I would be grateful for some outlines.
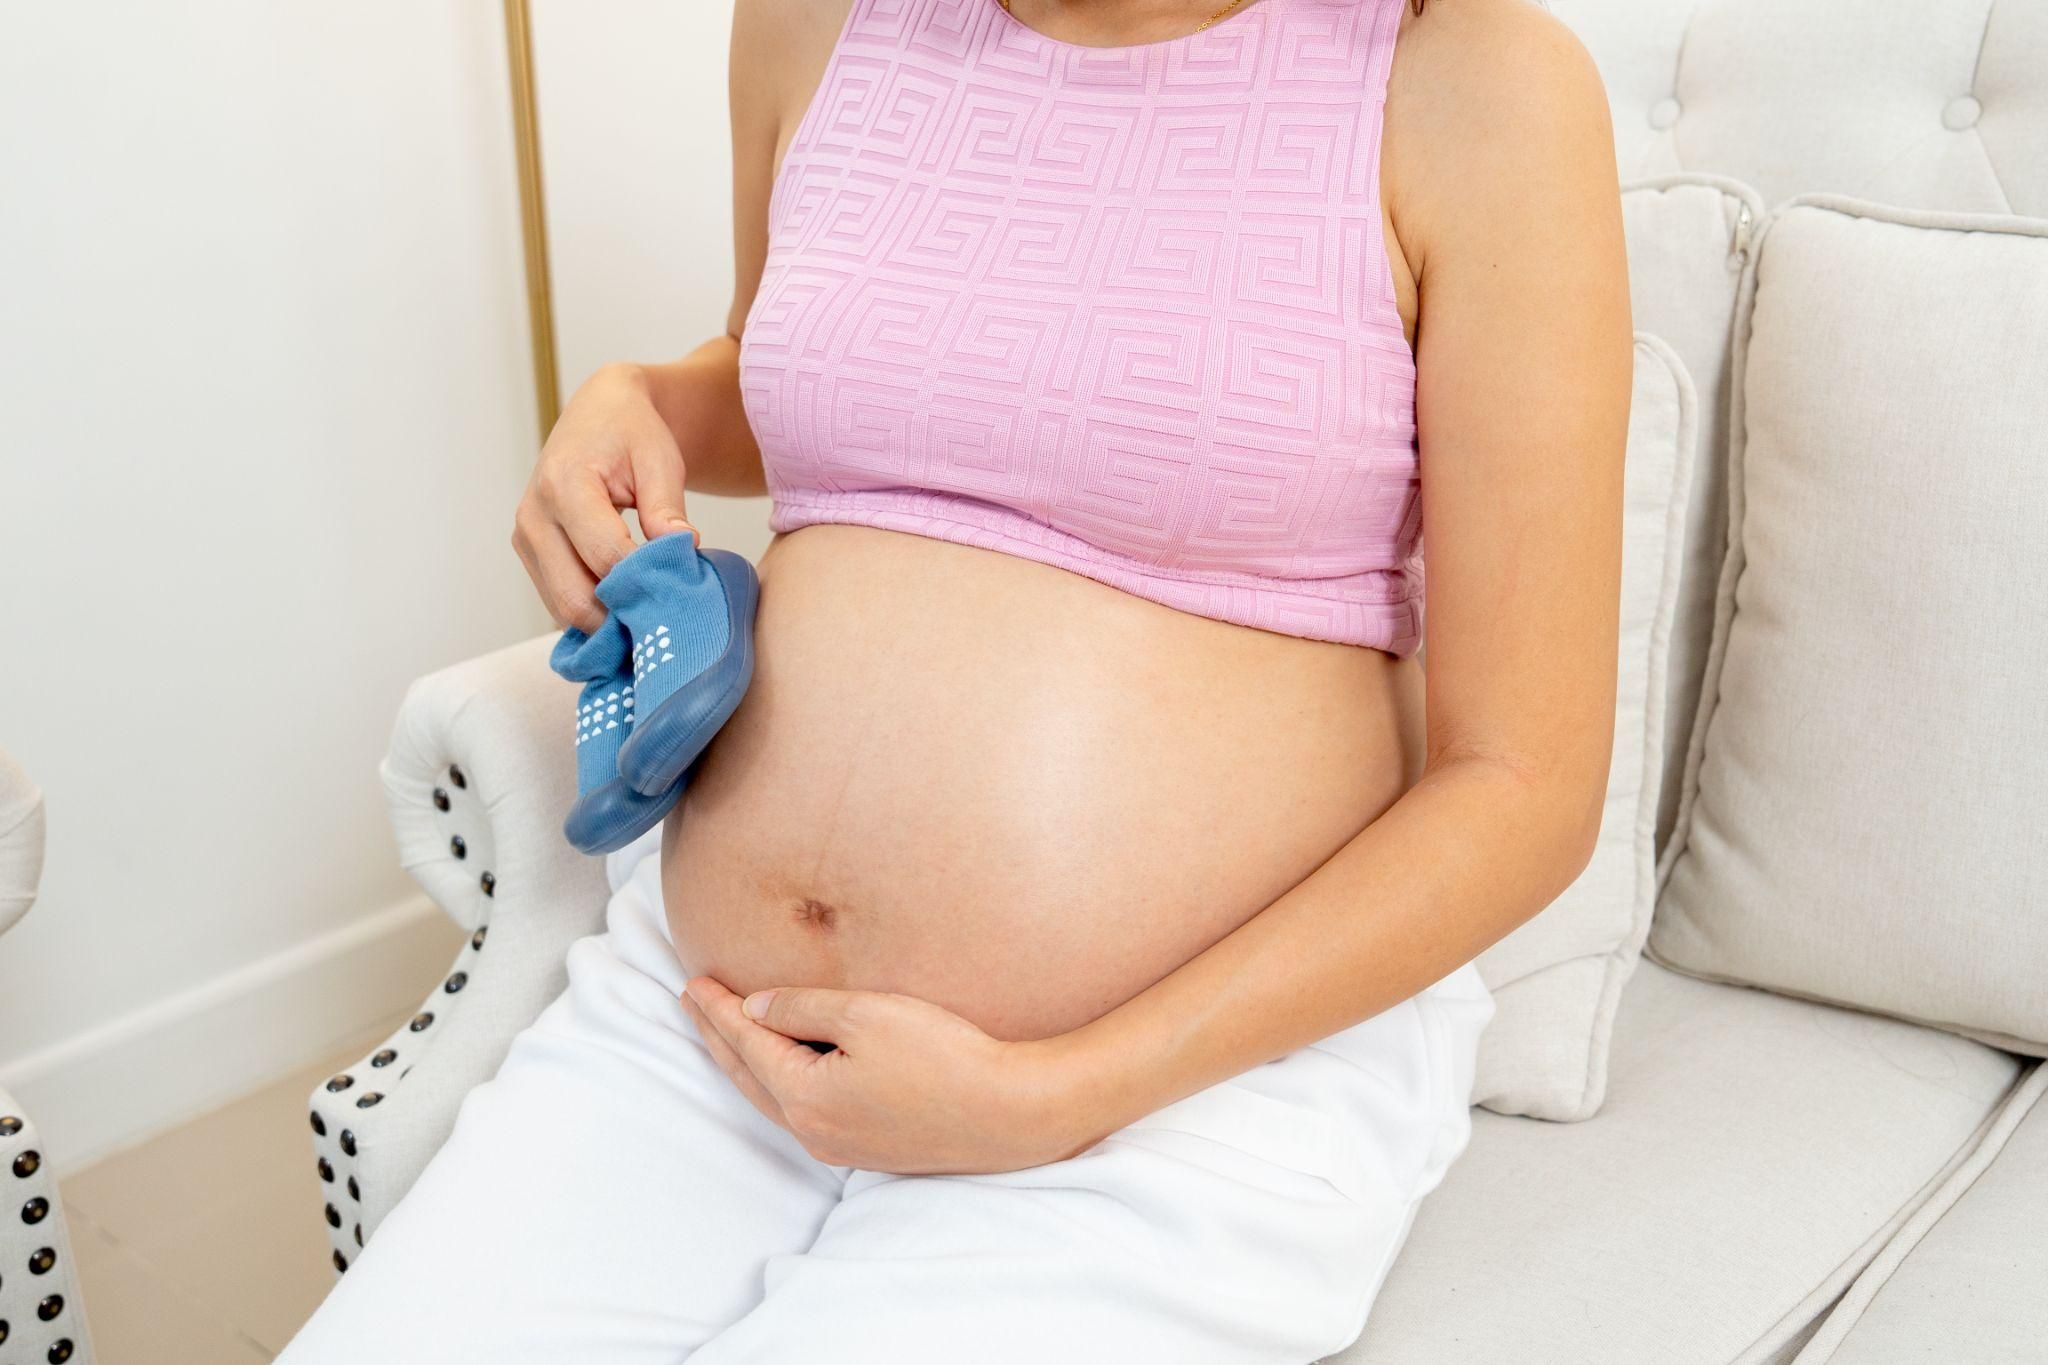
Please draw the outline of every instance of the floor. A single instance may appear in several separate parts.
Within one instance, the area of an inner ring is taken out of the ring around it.
[[[306,1119],[306,1097],[318,1081],[361,1055],[399,1024],[403,1015],[380,1024],[314,1064],[257,1092],[67,1177],[59,1183],[98,1365],[250,1365],[271,1360],[315,1308],[335,1278],[320,1211],[323,1200]]]

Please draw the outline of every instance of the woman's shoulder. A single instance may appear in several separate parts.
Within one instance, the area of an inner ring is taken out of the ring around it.
[[[1388,86],[1383,155],[1396,213],[1404,222],[1403,242],[1426,248],[1426,239],[1468,234],[1496,214],[1488,210],[1552,203],[1558,193],[1613,193],[1615,170],[1611,120],[1605,86],[1590,54],[1574,32],[1535,0],[1427,0],[1421,13],[1404,12]]]
[[[1511,137],[1526,119],[1582,118],[1595,109],[1605,116],[1605,88],[1589,52],[1571,29],[1536,0],[1428,0],[1418,14],[1403,0],[1394,0],[1405,8],[1389,83],[1389,99],[1454,128]]]
[[[855,0],[734,0],[730,58],[735,69],[750,69],[753,75],[774,78],[777,73],[821,72]]]
[[[1391,92],[1403,84],[1419,84],[1464,98],[1483,98],[1527,92],[1559,94],[1585,90],[1587,80],[1599,91],[1599,75],[1577,32],[1536,0],[1426,0],[1419,10],[1408,0],[1392,0],[1403,7]]]

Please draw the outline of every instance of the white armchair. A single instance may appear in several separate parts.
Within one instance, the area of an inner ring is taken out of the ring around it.
[[[0,1204],[0,1357],[86,1365],[92,1358],[76,1267],[56,1181],[38,1130],[12,1095],[0,1086],[0,1182],[6,1189]],[[12,757],[0,750],[0,935],[16,924],[35,902],[43,861],[46,823],[41,793]]]

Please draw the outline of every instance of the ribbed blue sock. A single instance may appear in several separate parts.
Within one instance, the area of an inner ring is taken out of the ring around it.
[[[629,668],[631,638],[615,618],[609,617],[594,636],[573,628],[566,630],[552,651],[549,662],[552,671],[567,679],[585,684],[579,696],[575,736],[578,796],[582,797],[619,777],[616,757],[626,737],[630,735],[636,709],[635,691]]]
[[[650,710],[697,676],[724,651],[729,636],[725,592],[716,573],[699,552],[693,535],[677,532],[646,543],[613,568],[597,586],[596,595],[622,625],[631,641],[632,680],[639,694],[639,707]]]
[[[699,552],[694,536],[680,532],[652,540],[623,560],[597,585],[596,594],[622,625],[630,641],[636,724],[618,756],[618,771],[628,785],[644,793],[664,790],[697,757],[737,705],[752,675],[751,633],[759,587],[746,559],[726,551]]]
[[[576,743],[578,795],[563,823],[564,835],[573,846],[588,854],[608,853],[632,841],[661,821],[680,799],[687,784],[687,773],[645,795],[627,784],[618,772],[618,759],[626,741],[638,728],[636,690],[630,679],[632,639],[623,626],[611,616],[593,636],[574,629],[567,630],[550,655],[550,665],[559,675],[584,684],[578,700]]]

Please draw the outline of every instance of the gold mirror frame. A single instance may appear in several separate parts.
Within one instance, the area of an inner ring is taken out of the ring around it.
[[[530,11],[527,0],[503,0],[520,204],[533,373],[541,440],[545,441],[559,415],[560,404],[535,81]]]

